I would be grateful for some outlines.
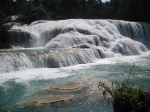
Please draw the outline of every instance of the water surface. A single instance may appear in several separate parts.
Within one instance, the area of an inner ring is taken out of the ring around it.
[[[135,66],[133,69],[130,77],[134,84],[138,86],[142,87],[146,90],[150,88],[150,55],[144,56],[134,56],[115,58],[102,59],[95,63],[83,65],[78,65],[69,67],[59,68],[47,68],[29,69],[13,72],[0,74],[0,100],[1,98],[0,107],[6,108],[12,112],[71,112],[69,111],[76,112],[113,112],[112,106],[107,103],[102,97],[99,97],[98,92],[97,86],[99,81],[110,82],[117,81],[119,82],[129,77],[129,72],[134,62]],[[70,82],[75,81],[81,81],[84,85],[83,89],[78,92],[71,92],[71,94],[77,94],[81,96],[76,98],[68,101],[55,103],[53,104],[38,106],[26,106],[21,103],[31,97],[36,97],[48,94],[54,94],[52,93],[43,93],[42,91],[46,88],[51,84],[64,84]],[[96,94],[94,93],[96,90]]]

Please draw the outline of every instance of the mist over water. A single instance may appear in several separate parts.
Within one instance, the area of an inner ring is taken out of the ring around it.
[[[12,112],[60,112],[71,112],[69,111],[78,112],[113,112],[112,106],[108,106],[106,101],[104,101],[97,87],[98,81],[103,81],[107,83],[114,81],[121,81],[124,79],[129,77],[129,69],[135,62],[135,67],[132,72],[131,79],[135,84],[148,89],[150,82],[150,60],[149,50],[150,48],[150,24],[148,23],[111,20],[93,20],[71,19],[70,20],[52,21],[39,20],[34,22],[29,25],[18,26],[16,25],[12,26],[8,31],[9,36],[8,40],[12,47],[9,49],[0,49],[0,56],[0,107],[5,107]],[[52,84],[65,84],[69,82],[73,82],[75,81],[79,81],[83,83],[83,87],[81,90],[74,92],[70,92],[70,94],[78,95],[73,100],[46,105],[38,106],[26,106],[22,103],[29,98],[47,95],[53,95],[53,93],[45,90]]]

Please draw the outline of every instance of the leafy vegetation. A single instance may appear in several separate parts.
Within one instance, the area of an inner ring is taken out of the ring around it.
[[[150,112],[150,93],[143,90],[143,89],[135,87],[133,83],[128,81],[129,80],[124,80],[123,82],[119,84],[118,83],[114,83],[113,82],[112,87],[107,86],[105,83],[100,82],[98,86],[101,91],[103,91],[103,95],[105,99],[108,98],[108,100],[113,102],[114,112]],[[111,99],[106,96],[110,95],[111,97]]]
[[[103,96],[106,100],[107,98],[109,102],[112,101],[114,109],[114,112],[150,112],[150,92],[148,92],[142,89],[135,86],[130,80],[131,79],[126,79],[122,81],[124,82],[119,83],[115,82],[114,84],[113,82],[111,87],[105,84],[106,83],[99,82],[98,88],[102,91],[103,91]],[[133,65],[130,69],[130,72],[129,77],[130,77],[132,69],[133,69],[134,65],[133,63]]]
[[[7,110],[5,109],[0,109],[0,112],[7,112]]]
[[[56,19],[54,20],[63,19],[77,18],[90,19],[121,19],[133,21],[145,21],[149,22],[150,21],[150,17],[146,15],[150,15],[150,1],[148,0],[110,0],[110,2],[103,3],[101,0],[0,0],[0,22],[5,22],[5,20],[8,16],[15,15],[20,15],[23,17],[19,20],[26,23],[29,23],[36,20],[43,19]]]

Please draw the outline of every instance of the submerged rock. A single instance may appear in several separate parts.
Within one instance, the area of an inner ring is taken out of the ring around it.
[[[44,95],[43,93],[41,94],[45,96],[41,96],[27,99],[23,104],[28,105],[26,106],[30,106],[34,105],[36,106],[50,104],[58,102],[67,101],[75,98],[75,97],[77,98],[82,96],[82,94],[78,94],[74,92],[77,91],[79,91],[83,86],[82,82],[76,81],[78,82],[73,82],[65,84],[58,84],[50,85],[48,89],[46,90],[50,91]]]
[[[56,90],[75,90],[79,89],[83,86],[82,82],[70,82],[72,83],[64,84],[60,84],[50,85],[49,87],[50,91],[51,89]]]
[[[65,101],[70,100],[74,98],[74,95],[70,94],[63,94],[61,95],[51,95],[39,97],[31,98],[25,101],[24,104],[27,105],[40,105],[49,104],[57,102]]]

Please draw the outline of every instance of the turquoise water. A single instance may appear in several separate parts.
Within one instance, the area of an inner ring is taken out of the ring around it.
[[[24,71],[21,71],[4,74],[0,74],[0,100],[0,107],[5,108],[11,112],[71,112],[69,111],[76,112],[113,112],[112,106],[107,104],[109,103],[102,98],[99,92],[97,86],[99,81],[103,81],[107,83],[115,81],[121,82],[124,79],[129,78],[129,72],[134,62],[135,66],[132,70],[131,77],[130,77],[134,84],[147,90],[150,88],[150,56],[148,55],[146,56],[139,56],[125,57],[105,59],[99,60],[97,63],[84,65],[79,65],[71,67],[61,68],[57,68],[49,69],[51,68],[33,69],[28,69]],[[44,92],[47,87],[51,84],[63,84],[69,82],[74,81],[80,81],[85,85],[82,89],[78,91],[71,92],[69,93],[77,95],[77,97],[69,101],[59,102],[47,105],[35,106],[27,106],[23,104],[23,100],[24,101],[29,98],[41,96],[51,94],[58,94],[51,92]],[[19,75],[23,73],[24,77]]]

